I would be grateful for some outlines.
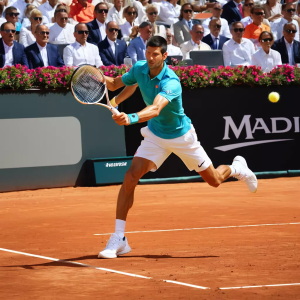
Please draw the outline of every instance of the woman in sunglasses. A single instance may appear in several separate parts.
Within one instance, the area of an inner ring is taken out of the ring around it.
[[[133,0],[133,6],[137,9],[138,13],[138,20],[139,24],[147,20],[146,10],[149,4],[152,4],[152,0]],[[158,15],[160,11],[159,6],[160,5],[156,5],[156,6],[158,10]]]
[[[128,41],[129,39],[129,35],[131,34],[132,30],[132,28],[139,25],[136,19],[138,16],[137,10],[132,6],[128,6],[124,8],[123,13],[123,18],[127,19],[126,20],[126,22],[122,25],[119,26],[121,31],[122,37],[122,38],[124,41]]]
[[[155,36],[157,35],[162,37],[166,39],[166,29],[164,25],[156,25],[156,23],[158,16],[158,10],[156,5],[150,4],[149,4],[146,9],[146,12],[147,20],[152,24],[153,28],[153,36]]]
[[[20,41],[19,39],[20,44],[23,44],[25,48],[30,45],[34,43],[35,43],[36,39],[34,35],[36,30],[37,25],[38,25],[42,24],[43,20],[43,16],[41,12],[37,9],[33,9],[30,14],[30,15],[29,19],[31,23],[32,24],[26,27],[22,27],[20,33]]]
[[[252,55],[252,65],[260,66],[262,71],[266,73],[270,72],[273,68],[279,66],[277,65],[282,65],[281,56],[279,52],[272,49],[271,48],[274,42],[274,37],[272,33],[267,31],[263,31],[260,35],[259,38],[259,42],[261,46],[260,50],[259,50]]]

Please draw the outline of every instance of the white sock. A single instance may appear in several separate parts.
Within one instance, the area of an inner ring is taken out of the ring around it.
[[[231,168],[231,172],[230,176],[235,176],[237,173],[236,168],[231,165],[229,165],[230,170]]]
[[[115,233],[121,238],[125,237],[124,236],[126,221],[118,219],[116,219],[115,226]]]

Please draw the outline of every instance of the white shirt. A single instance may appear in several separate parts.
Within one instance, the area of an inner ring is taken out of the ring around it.
[[[272,49],[270,49],[269,54],[266,54],[264,50],[262,48],[256,52],[252,55],[252,65],[260,66],[263,72],[265,73],[270,72],[273,68],[279,66],[277,65],[282,65],[281,56],[279,52]]]
[[[79,43],[76,41],[76,42],[71,44],[64,48],[63,55],[63,59],[66,66],[78,66],[83,64],[87,64],[95,66],[98,68],[99,66],[103,65],[99,54],[99,50],[97,46],[93,44],[86,42],[85,46],[83,46]]]
[[[163,22],[167,22],[166,23],[171,25],[179,21],[178,17],[179,18],[181,6],[177,4],[176,4],[175,8],[174,5],[167,1],[165,1],[161,3],[160,13],[159,16]]]
[[[289,63],[289,65],[293,65],[295,64],[293,54],[293,46],[294,40],[291,44],[287,42],[285,38],[284,39],[288,55]]]
[[[22,27],[20,32],[19,43],[23,45],[24,45],[25,49],[28,45],[29,46],[34,43],[35,43],[36,39],[34,35],[32,34],[31,29],[31,24],[28,28]]]
[[[109,43],[113,53],[115,56],[115,43],[117,42],[112,41],[108,38],[107,37],[108,43]]]
[[[64,28],[60,27],[57,23],[54,23],[49,29],[50,34],[49,35],[49,43],[56,44],[70,44],[75,42],[74,31],[74,25],[67,23],[65,27]]]
[[[102,37],[102,41],[105,39],[106,35],[106,25],[105,23],[103,24],[96,19],[96,21],[98,25],[101,37]]]
[[[183,59],[189,59],[190,57],[190,51],[198,51],[207,50],[211,50],[210,46],[207,44],[201,41],[200,42],[199,44],[195,43],[192,39],[189,41],[185,42],[182,44],[181,45],[181,49],[183,57]]]
[[[49,3],[48,1],[44,3],[45,4],[40,5],[38,9],[40,10],[43,16],[47,17],[47,18],[51,24],[52,20],[53,16],[54,18],[54,13],[57,6],[57,5],[53,8]]]
[[[10,4],[6,7],[12,6],[16,8],[17,8],[18,12],[19,12],[18,21],[18,22],[22,23],[22,21],[24,17],[24,11],[26,7],[29,4],[24,1],[26,0],[18,0],[13,3],[14,4]]]
[[[133,26],[131,26],[131,24],[127,21],[122,25],[120,25],[120,29],[123,37],[122,38],[123,40],[127,40],[125,39],[128,38],[132,31],[132,27],[137,26],[138,26],[138,23],[136,22],[133,23]]]
[[[181,56],[183,55],[179,47],[177,47],[171,44],[170,44],[168,45],[167,46],[167,50],[168,56]]]
[[[47,50],[46,46],[44,47],[40,46],[37,42],[37,45],[39,49],[43,62],[45,67],[49,66],[48,59]]]
[[[241,65],[246,66],[250,65],[252,60],[252,56],[255,52],[255,48],[253,44],[249,39],[243,38],[242,37],[242,41],[240,44],[236,42],[232,39],[224,43],[222,50],[223,52],[224,65],[227,66],[234,66]]]
[[[12,66],[13,64],[13,50],[12,52],[14,45],[14,44],[11,46],[6,45],[6,44],[2,38],[2,40],[5,52],[5,61],[4,66]]]
[[[253,23],[253,19],[249,16],[247,17],[246,17],[240,20],[240,22],[242,22],[244,26],[244,28],[248,25],[252,24]]]
[[[107,16],[107,23],[111,21],[113,21],[120,25],[124,24],[126,21],[125,17],[124,19],[123,16],[123,9],[122,7],[120,11],[117,10],[115,6],[110,9],[109,10]]]
[[[221,21],[221,26],[220,35],[226,36],[228,38],[232,38],[232,36],[229,29],[228,21],[226,19],[222,18],[218,19]],[[203,21],[201,25],[203,26],[204,30],[204,36],[208,35],[210,33],[209,24],[212,19],[217,19],[215,18],[208,18]]]
[[[290,23],[284,18],[282,18],[280,19],[270,23],[271,27],[271,30],[274,35],[274,40],[278,40],[278,39],[282,38],[283,34],[283,27],[286,23]],[[299,25],[297,21],[293,19],[291,23],[293,23],[296,27],[297,32],[295,36],[295,40],[299,41]]]

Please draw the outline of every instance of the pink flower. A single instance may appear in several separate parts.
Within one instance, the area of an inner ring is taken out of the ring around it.
[[[5,80],[1,80],[1,83],[4,84],[5,82]]]
[[[49,81],[46,82],[50,85],[52,83]]]
[[[21,86],[23,83],[23,81],[20,81]]]
[[[42,82],[42,78],[39,78],[39,81]]]

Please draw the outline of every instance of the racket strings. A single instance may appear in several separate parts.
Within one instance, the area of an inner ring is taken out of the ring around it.
[[[74,75],[72,79],[72,88],[74,95],[79,101],[84,103],[91,104],[98,102],[102,99],[105,94],[105,80],[101,72],[95,68],[90,66],[86,66],[79,69]]]

